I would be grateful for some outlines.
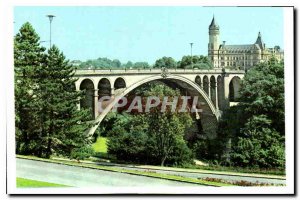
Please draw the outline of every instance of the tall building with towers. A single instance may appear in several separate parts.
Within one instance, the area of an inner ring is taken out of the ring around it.
[[[273,48],[267,48],[263,42],[261,33],[259,32],[255,43],[251,44],[233,45],[228,45],[224,40],[221,44],[219,40],[220,34],[220,28],[216,21],[214,16],[209,26],[209,34],[208,53],[208,57],[215,68],[220,68],[243,69],[248,69],[257,64],[268,60],[272,57],[274,57],[278,60],[282,60],[284,57],[284,53],[282,49],[278,46],[274,46]]]

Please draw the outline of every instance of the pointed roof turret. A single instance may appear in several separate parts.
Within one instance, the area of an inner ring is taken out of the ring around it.
[[[213,18],[209,27],[209,29],[219,29],[218,23],[217,25],[214,15]]]
[[[263,43],[261,34],[259,31],[258,36],[256,40],[255,44],[258,44],[262,50],[263,48]]]

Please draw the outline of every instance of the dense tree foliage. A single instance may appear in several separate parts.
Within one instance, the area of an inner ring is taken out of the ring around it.
[[[104,69],[117,68],[121,68],[121,62],[117,59],[111,60],[107,58],[99,58],[97,59],[93,59],[85,61],[87,62],[82,62],[79,66],[79,68],[88,69]]]
[[[124,114],[119,116],[115,122],[113,127],[109,134],[108,152],[114,155],[119,159],[129,161],[151,164],[169,165],[176,164],[178,165],[187,162],[191,162],[192,154],[185,141],[184,136],[186,128],[190,126],[192,122],[191,116],[187,113],[171,112],[170,110],[166,112],[160,112],[160,107],[151,109],[149,113],[137,115]],[[178,91],[173,90],[165,85],[158,85],[143,93],[146,96],[157,96],[161,97],[166,96],[172,97],[180,95]]]
[[[79,162],[81,161],[79,160],[83,160],[87,158],[88,158],[95,153],[93,149],[90,145],[85,145],[87,146],[84,146],[73,149],[70,155],[70,158],[75,159]]]
[[[153,67],[154,68],[170,68],[170,69],[178,67],[177,66],[177,64],[175,60],[171,57],[163,57],[157,60],[156,61]]]
[[[159,59],[154,63],[153,68],[163,68],[163,67],[172,69],[179,68],[189,69],[193,68],[202,69],[212,69],[212,65],[207,56],[203,56],[201,55],[199,56],[183,56],[181,60],[181,61],[176,62],[176,60],[171,57],[165,57],[165,56]],[[127,63],[123,63],[123,64],[117,59],[112,60],[107,58],[103,58],[99,57],[101,58],[88,60],[84,62],[76,61],[72,61],[76,66],[77,64],[79,69],[146,69],[151,68],[153,67],[146,62],[135,62],[128,61]],[[193,65],[191,65],[192,61],[193,59]]]
[[[74,69],[68,62],[63,54],[59,51],[57,47],[53,46],[48,52],[46,62],[39,72],[39,97],[43,100],[40,106],[41,111],[38,115],[43,119],[41,125],[42,143],[46,145],[42,149],[41,156],[45,151],[45,156],[48,157],[52,154],[52,151],[57,153],[69,155],[74,148],[79,148],[90,144],[88,136],[85,132],[89,127],[87,123],[82,123],[91,120],[89,112],[83,109],[79,110],[77,108],[78,99],[79,99],[81,95],[75,88]]]
[[[212,69],[213,67],[207,56],[205,56],[199,55],[201,56],[183,56],[181,60],[181,61],[178,62],[178,68],[191,69],[191,68],[204,69]],[[193,66],[192,64],[193,62]]]
[[[14,39],[14,60],[15,82],[15,110],[16,142],[16,152],[18,153],[29,154],[34,152],[39,145],[38,139],[39,129],[39,124],[41,121],[37,114],[39,111],[37,108],[40,103],[40,99],[36,97],[38,81],[37,77],[38,71],[42,66],[42,64],[45,59],[45,48],[40,46],[40,39],[30,23],[25,23],[20,29],[19,33],[17,33]]]
[[[240,99],[241,105],[245,110],[247,116],[258,115],[266,115],[269,120],[270,118],[272,125],[276,130],[284,135],[285,128],[284,107],[284,66],[282,62],[277,62],[276,59],[271,59],[269,62],[260,64],[256,66],[252,69],[248,71],[243,81],[242,87],[240,91]]]
[[[78,111],[77,104],[82,93],[75,91],[74,67],[68,63],[63,54],[54,46],[49,49],[48,53],[44,52],[45,48],[40,47],[39,38],[30,24],[24,24],[15,38],[14,50],[15,62],[15,72],[16,80],[15,87],[16,121],[16,152],[22,154],[31,154],[42,157],[49,157],[54,153],[70,156],[71,152],[77,148],[83,147],[89,144],[90,140],[86,133],[87,129],[91,126],[86,122],[90,120],[88,112],[84,110]]]
[[[146,62],[138,62],[132,63],[134,62],[129,61],[125,64],[122,64],[118,59],[114,59],[112,60],[107,58],[103,58],[99,57],[101,58],[88,60],[84,62],[81,62],[78,67],[80,69],[141,69],[150,68],[150,65]]]
[[[132,68],[139,69],[144,69],[151,68],[151,66],[146,62],[135,62]]]
[[[249,70],[245,76],[240,91],[240,104],[230,109],[223,117],[223,119],[220,124],[220,134],[231,141],[231,152],[228,152],[231,158],[230,163],[237,166],[247,166],[268,168],[279,167],[284,168],[285,159],[284,152],[285,131],[284,118],[284,64],[278,62],[273,58],[269,62],[260,64]]]

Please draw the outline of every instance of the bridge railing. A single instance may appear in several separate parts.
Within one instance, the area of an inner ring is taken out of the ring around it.
[[[135,73],[133,74],[145,73],[150,74],[157,73],[161,73],[162,71],[162,69],[156,69],[158,68],[153,69],[149,68],[150,69],[78,69],[76,70],[76,74],[80,75],[89,74],[126,74],[126,73],[130,74]],[[170,73],[197,73],[201,74],[206,73],[224,73],[222,72],[229,73],[245,73],[245,71],[243,70],[220,69],[219,68],[215,69],[167,69],[167,72]]]

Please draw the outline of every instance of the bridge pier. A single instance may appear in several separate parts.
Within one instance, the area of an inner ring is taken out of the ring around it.
[[[220,110],[219,109],[218,103],[219,105],[218,99],[219,101],[218,96],[218,84],[216,80],[215,85],[215,101],[216,103],[215,104],[216,110]]]
[[[212,99],[211,96],[211,88],[210,79],[208,79],[208,94],[207,94],[210,99]]]
[[[94,96],[93,94],[94,100],[94,110],[93,108],[94,112],[94,119],[96,119],[98,115],[98,95],[99,97],[98,93],[98,89],[94,89]]]
[[[230,81],[228,77],[225,77],[224,80],[224,99],[226,107],[224,108],[229,108],[230,103],[229,100],[229,83]]]
[[[115,94],[115,88],[113,86],[111,89],[111,96],[114,96]]]

